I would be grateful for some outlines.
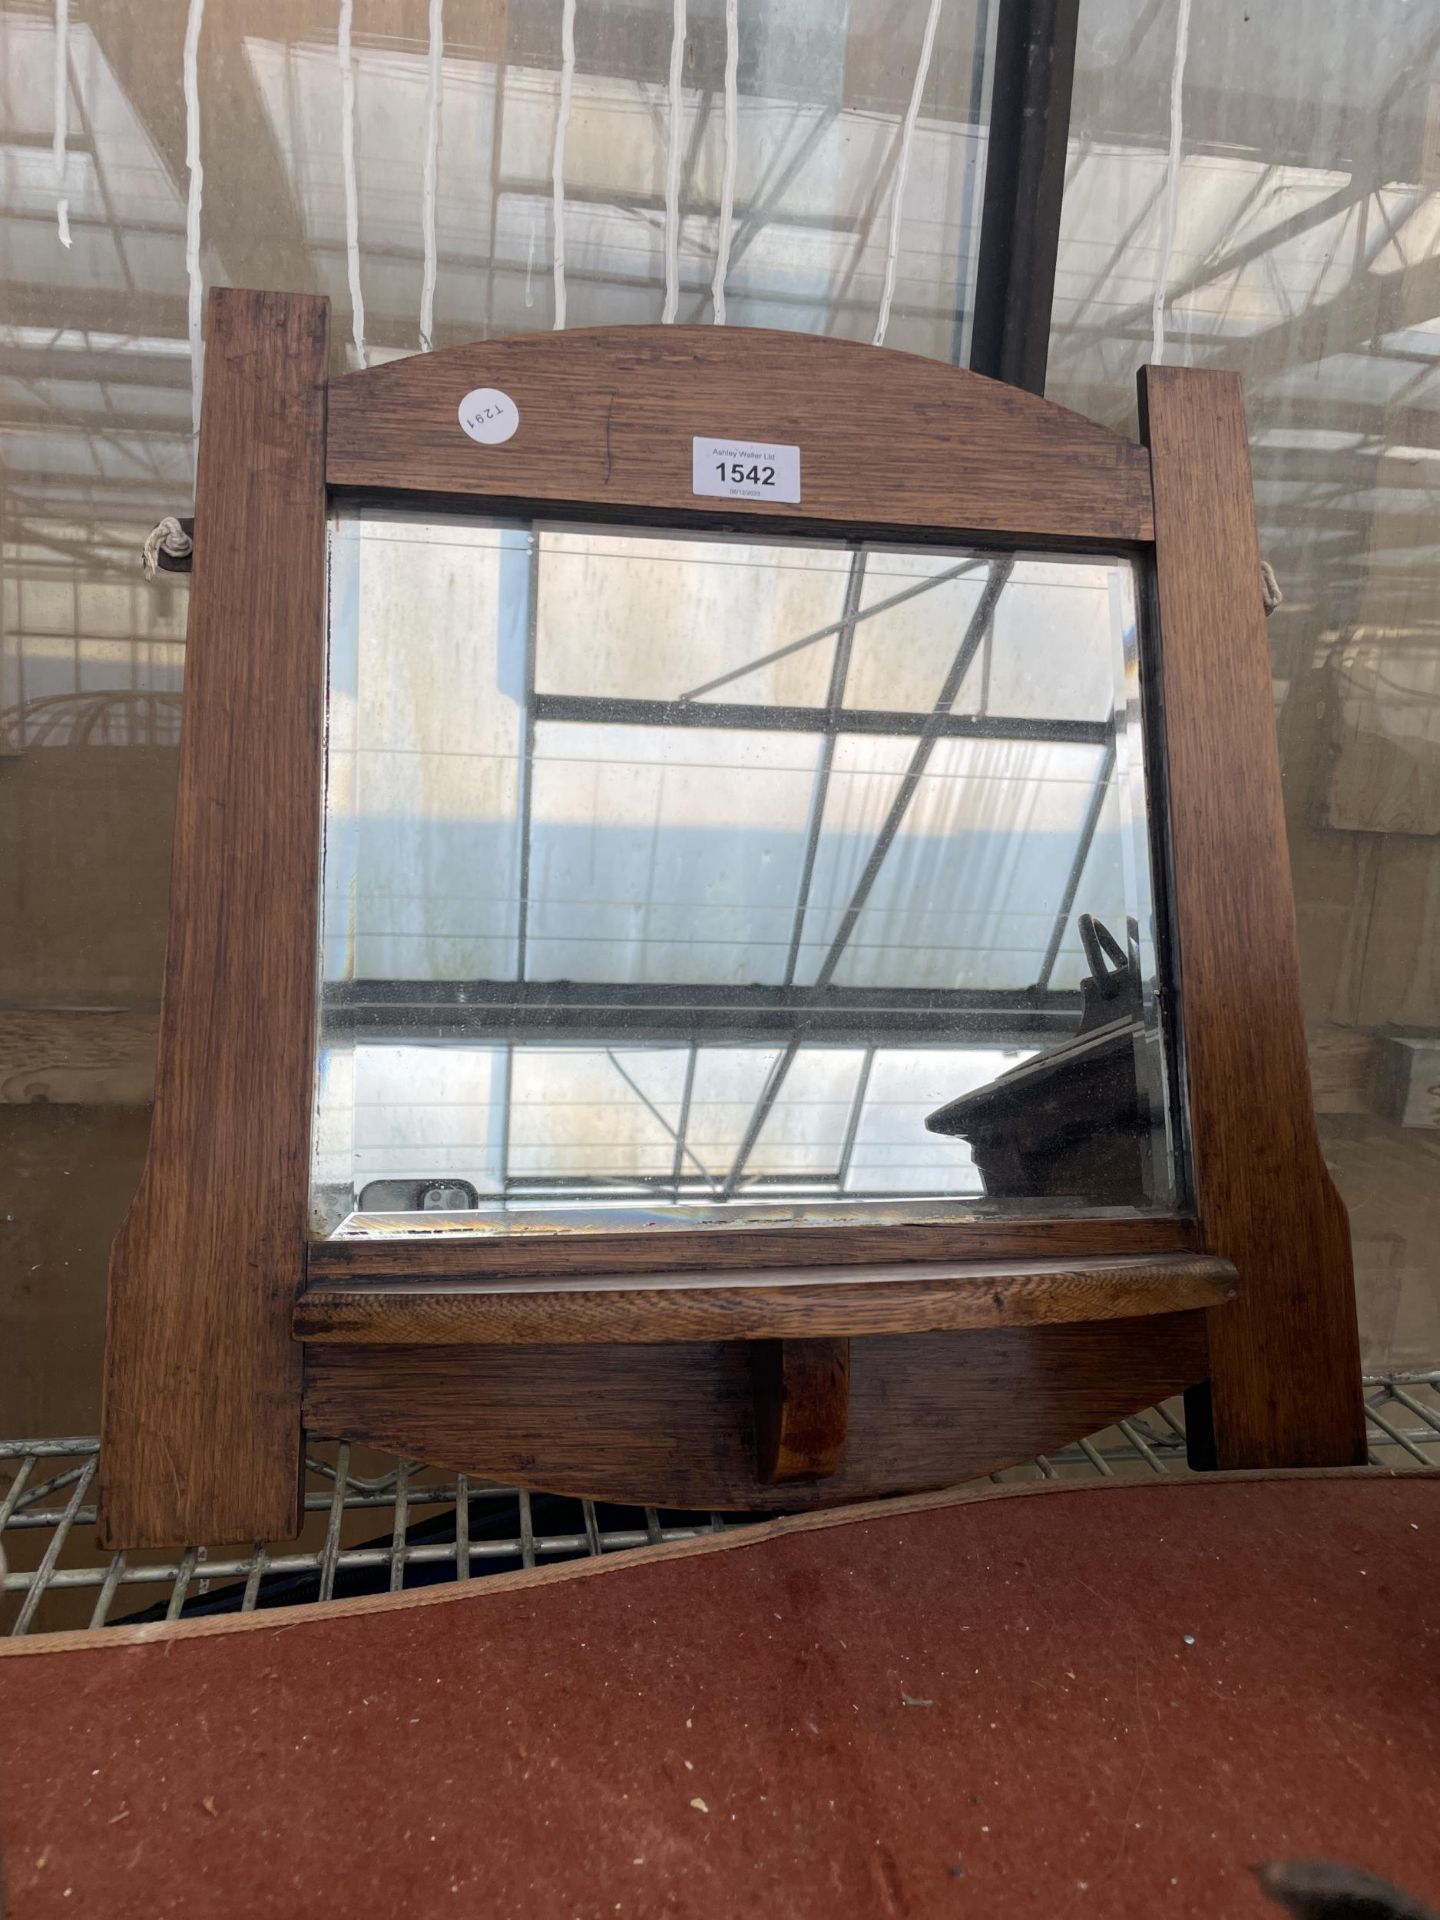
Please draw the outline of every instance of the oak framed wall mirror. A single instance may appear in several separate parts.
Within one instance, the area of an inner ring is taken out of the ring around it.
[[[1222,1466],[1332,1465],[1365,1458],[1348,1234],[1312,1125],[1242,404],[1232,376],[1164,369],[1141,376],[1145,445],[964,370],[838,340],[717,328],[618,328],[481,343],[327,380],[328,306],[312,297],[222,290],[210,302],[169,955],[151,1156],[111,1261],[101,1532],[113,1546],[284,1536],[297,1527],[302,1426],[518,1483],[656,1505],[788,1509],[942,1485],[1049,1450],[1182,1389],[1195,1389],[1192,1448]]]

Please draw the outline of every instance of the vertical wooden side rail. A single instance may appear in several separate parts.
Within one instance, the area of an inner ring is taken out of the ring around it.
[[[324,298],[223,289],[210,295],[170,921],[152,1136],[140,1190],[112,1250],[102,1426],[101,1540],[109,1548],[287,1536],[299,1526],[302,1350],[290,1338],[291,1309],[303,1276],[321,808],[325,593],[325,424],[329,318]]]
[[[1215,1464],[1222,1468],[1313,1467],[1363,1462],[1367,1458],[1347,1214],[1324,1165],[1313,1125],[1293,911],[1243,400],[1239,379],[1230,373],[1150,367],[1140,373],[1141,428],[1152,456],[1174,906],[1178,934],[1196,1198],[1208,1250],[1231,1258],[1241,1277],[1238,1299],[1208,1314]],[[1213,776],[1219,741],[1239,777],[1224,790]]]

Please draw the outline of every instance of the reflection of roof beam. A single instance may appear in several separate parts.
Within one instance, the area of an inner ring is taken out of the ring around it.
[[[1409,459],[1402,455],[1389,453],[1383,445],[1344,450],[1291,447],[1269,448],[1260,443],[1252,448],[1252,469],[1258,483],[1267,482],[1323,487],[1339,497],[1358,489],[1371,490],[1380,485],[1396,496],[1418,491],[1433,496],[1440,473],[1434,461]],[[1420,445],[1440,448],[1437,443],[1440,415],[1431,415]],[[1397,502],[1394,510],[1411,510]]]
[[[1040,991],[1047,991],[1071,916],[1103,811],[1104,805],[1116,767],[1117,753],[1116,741],[1112,734],[1098,770],[1070,869],[1037,981]]]
[[[1165,0],[1149,0],[1149,4],[1133,26],[1127,40],[1112,64],[1115,71],[1123,73],[1130,70],[1157,19],[1163,14],[1168,17],[1171,11]]]
[[[200,54],[202,90],[201,147],[207,215],[203,222],[204,244],[222,261],[226,277],[235,285],[301,289],[312,284],[311,264],[289,170],[246,55],[244,21],[249,9],[221,4],[205,14]],[[94,9],[89,26],[131,109],[153,143],[182,201],[188,184],[183,93],[179,84],[187,9],[181,0],[145,0],[144,6]]]
[[[1369,178],[1352,179],[1332,193],[1234,246],[1219,258],[1205,257],[1197,268],[1167,286],[1166,301],[1173,306],[1200,291],[1242,271],[1246,266],[1271,254],[1277,248],[1350,211],[1373,189]],[[1151,326],[1151,301],[1147,299],[1117,311],[1107,311],[1100,321],[1088,325],[1076,323],[1067,326],[1061,337],[1065,354],[1082,351],[1095,336],[1110,338],[1119,330]],[[1267,167],[1242,206],[1226,219],[1230,231],[1273,170]],[[1088,305],[1101,280],[1081,305]]]
[[[187,332],[185,296],[136,288],[119,295],[114,289],[65,288],[63,315],[66,328],[113,332],[122,329],[149,337],[185,340]],[[820,300],[838,332],[856,316],[873,319],[874,298],[871,292],[841,297],[806,286],[775,285],[765,287],[766,306],[812,317]],[[9,325],[56,328],[56,293],[54,283],[6,284],[6,318]],[[414,314],[407,305],[387,311],[378,301],[367,304],[367,339],[372,346],[414,351]],[[524,258],[508,260],[477,258],[468,270],[489,275],[493,284],[523,286],[528,269]],[[393,262],[411,266],[418,257],[418,246],[389,246],[368,238],[363,249],[367,272]],[[586,267],[577,263],[567,267],[567,280],[572,286],[597,287],[613,294],[618,278],[613,266]],[[294,268],[303,285],[313,285],[326,254],[334,256],[343,275],[343,257],[335,247],[316,244],[313,258]],[[262,252],[246,272],[251,281],[274,282],[280,270],[280,254],[270,260],[261,234],[255,242]],[[710,297],[708,287],[694,291],[696,316],[702,316]],[[221,247],[227,277],[238,280],[242,272],[231,264],[232,252]],[[171,384],[188,384],[188,361],[180,361],[181,375]],[[836,229],[837,221],[819,221],[816,226],[825,233]],[[804,226],[807,222],[777,215],[778,223]],[[40,223],[53,230],[53,217],[46,214]],[[212,201],[207,173],[207,206]],[[605,195],[606,204],[621,204]]]
[[[780,1092],[799,1047],[799,1036],[795,1035],[790,1038],[771,1066],[763,1089],[753,1109],[722,1187],[722,1198],[731,1199],[738,1180]]]
[[[897,122],[883,166],[878,167],[856,224],[857,241],[851,248],[845,268],[828,300],[830,314],[829,331],[835,331],[834,322],[844,308],[860,266],[868,251],[881,204],[893,192],[903,141],[903,125]]]
[[[52,332],[89,331],[113,335],[119,331],[148,338],[185,340],[187,325],[186,295],[146,290],[118,294],[114,287],[65,286],[61,294],[53,281],[27,283],[7,282],[5,289],[5,321],[9,327],[43,328]],[[176,384],[189,385],[188,359],[180,362],[184,378]],[[53,231],[53,217],[47,215],[44,224]]]
[[[608,208],[630,215],[642,214],[665,217],[665,197],[663,191],[638,190],[620,195],[611,187],[574,184],[567,180],[565,188],[565,206]],[[799,207],[769,221],[797,232],[848,235],[865,232],[863,215],[850,215],[840,209],[808,211]],[[551,189],[548,177],[528,179],[512,175],[501,180],[501,193],[549,203]],[[682,188],[681,211],[684,219],[717,218],[720,203],[696,198],[687,188]],[[744,210],[737,205],[737,217]],[[703,298],[710,298],[707,286]]]
[[[1209,86],[1187,73],[1184,97],[1184,143],[1187,156],[1261,159],[1267,164],[1306,170],[1316,166],[1315,106],[1305,93],[1276,91],[1276,76],[1293,77],[1303,70],[1270,50],[1251,64],[1262,85],[1246,89],[1238,63],[1219,86]],[[1412,48],[1402,49],[1395,14],[1390,15],[1386,45],[1387,63],[1397,76],[1379,100],[1334,116],[1326,128],[1330,136],[1324,162],[1330,170],[1373,171],[1382,179],[1415,182],[1420,151],[1418,118],[1401,112],[1387,125],[1387,117],[1432,65],[1440,46],[1440,29],[1432,30]],[[1169,139],[1168,78],[1173,27],[1158,44],[1149,65],[1133,66],[1124,85],[1099,92],[1088,119],[1087,134],[1094,145],[1122,145],[1142,151],[1165,153]],[[1363,8],[1351,11],[1365,42],[1365,53],[1373,59],[1373,32]],[[1426,10],[1413,8],[1417,22]]]
[[[898,737],[925,736],[1017,742],[1046,742],[1101,746],[1111,737],[1109,720],[1079,720],[949,712],[882,710],[730,703],[628,699],[609,696],[536,693],[533,709],[535,720],[558,723],[825,734],[829,729],[845,733]]]
[[[818,113],[788,160],[781,149],[774,157],[770,171],[758,187],[754,204],[739,225],[730,253],[730,268],[734,270],[774,214],[781,198],[807,162],[824,133],[837,117],[834,108]]]
[[[1208,260],[1168,289],[1166,298],[1173,304],[1245,267],[1291,239],[1297,238],[1329,219],[1347,213],[1383,183],[1397,177],[1384,152],[1370,152],[1363,167],[1351,156],[1352,177],[1332,194],[1234,247],[1218,261]],[[1415,61],[1405,61],[1364,124],[1382,126],[1388,113],[1440,48],[1440,31],[1430,34]],[[1093,334],[1108,336],[1137,323],[1150,324],[1149,300],[1109,316],[1097,327],[1067,326],[1056,346],[1063,353]],[[1254,201],[1258,189],[1290,160],[1285,154],[1269,150],[1260,178],[1241,204],[1227,216],[1227,231],[1231,232]],[[1186,114],[1187,145],[1193,153],[1204,149],[1197,139],[1197,90],[1187,89]],[[1130,88],[1126,94],[1127,108],[1142,112],[1150,99],[1143,89]],[[1269,126],[1274,122],[1263,116],[1239,124]],[[1227,102],[1233,113],[1236,96],[1228,92],[1222,96],[1222,112]],[[1315,162],[1308,150],[1297,163],[1309,169]],[[1346,165],[1345,157],[1332,156],[1332,166]],[[1134,132],[1125,137],[1125,144],[1134,145]],[[1091,129],[1091,143],[1103,137]],[[1221,151],[1234,152],[1228,141]],[[1161,134],[1162,145],[1168,138],[1168,129]]]
[[[620,1062],[612,1048],[606,1048],[606,1058],[612,1067],[670,1138],[674,1147],[675,1161],[671,1179],[678,1183],[682,1175],[684,1158],[688,1156],[703,1177],[714,1185],[713,1177],[693,1150],[685,1146],[681,1126],[673,1125]],[[688,1111],[689,1097],[693,1084],[696,1050],[691,1047],[681,1116]]]
[[[54,327],[44,341],[14,339],[14,329],[7,343],[7,364],[27,380],[91,382],[118,389],[136,388],[189,394],[190,375],[188,357],[152,351],[117,351],[113,345],[97,346],[85,341],[70,345],[58,343]],[[169,424],[175,416],[163,415],[162,424]],[[72,421],[79,416],[72,411],[69,416]]]
[[[1143,201],[1128,225],[1113,245],[1098,270],[1091,274],[1083,291],[1077,294],[1065,291],[1064,304],[1068,310],[1082,315],[1088,311],[1128,253],[1130,246],[1163,195],[1165,187],[1164,175],[1159,175],[1153,190]],[[1107,333],[1108,327],[1092,328],[1077,320],[1066,323],[1053,339],[1050,351],[1055,359],[1089,356],[1090,338],[1096,331]]]
[[[44,563],[33,550],[37,548],[65,563],[61,577],[72,578],[76,567],[87,574],[106,567],[126,574],[134,581],[137,558],[135,543],[116,532],[100,529],[92,542],[69,539],[51,530],[42,519],[32,515],[22,518],[12,515],[6,532],[10,549],[25,554],[15,571],[30,579],[44,571]]]
[[[687,1148],[686,1144],[698,1058],[698,1049],[692,1044],[689,1049],[679,1114],[675,1131],[675,1150],[672,1168],[672,1181],[675,1197],[678,1202]]]
[[[7,431],[19,428],[72,438],[77,435],[89,440],[99,437],[130,436],[147,440],[191,440],[192,432],[190,421],[156,409],[134,410],[111,407],[80,413],[63,412],[54,404],[37,395],[27,404],[13,403],[6,407],[5,424]],[[24,373],[15,375],[17,386],[39,376],[26,360],[20,363]]]
[[[1079,993],[1053,990],[1039,996],[1033,989],[832,988],[550,981],[483,981],[363,980],[324,986],[325,1031],[372,1041],[392,1039],[458,1041],[491,1038],[542,1044],[632,1044],[637,1041],[773,1044],[799,1033],[806,1043],[879,1044],[888,1038],[908,1045],[978,1040],[988,1045],[1032,1045],[1036,1035],[1073,1033],[1080,1011]]]
[[[1369,345],[1384,334],[1428,324],[1440,314],[1440,258],[1432,257],[1387,274],[1367,274],[1348,284],[1340,294],[1268,329],[1219,345],[1202,363],[1214,367],[1238,367],[1250,382]]]
[[[972,559],[930,576],[864,607],[844,612],[840,618],[761,656],[755,657],[715,678],[679,695],[680,701],[691,701],[790,655],[822,639],[841,634],[860,622],[874,617],[956,578],[979,570],[985,563],[979,559]]]
[[[867,1048],[857,1080],[848,1116],[836,1172],[836,1190],[841,1193],[845,1189],[874,1061],[875,1048]]]
[[[816,859],[825,817],[829,786],[834,761],[854,633],[854,625],[864,581],[866,554],[863,547],[852,552],[845,590],[844,613],[833,655],[827,696],[825,730],[820,759],[813,782],[809,818],[796,895],[791,938],[784,978],[787,985],[794,983]]]
[[[1274,535],[1289,531],[1308,545],[1326,531],[1338,535],[1356,534],[1364,549],[1378,543],[1390,549],[1431,547],[1440,539],[1434,514],[1418,505],[1408,512],[1386,511],[1379,527],[1372,524],[1371,510],[1351,504],[1329,505],[1305,496],[1295,500],[1257,501],[1257,513],[1267,542]]]
[[[935,704],[915,742],[911,758],[827,950],[815,973],[815,985],[819,988],[829,987],[854,929],[906,813],[974,657],[993,620],[999,599],[1015,563],[1013,554],[993,562],[987,583],[962,639]]]
[[[1393,406],[1382,400],[1322,391],[1311,394],[1287,394],[1273,408],[1267,399],[1263,408],[1252,399],[1253,436],[1252,452],[1265,445],[1271,431],[1297,435],[1308,433],[1346,433],[1383,443],[1426,446],[1435,444],[1440,407]],[[1066,378],[1064,385],[1065,404],[1086,417],[1098,420],[1123,418],[1128,398],[1122,385],[1117,399],[1116,385],[1095,379],[1073,380]],[[1379,347],[1369,357],[1383,364],[1396,357]],[[1149,343],[1148,320],[1143,335]],[[1129,337],[1139,340],[1139,330]]]
[[[1430,445],[1440,418],[1440,409],[1419,407],[1394,407],[1382,401],[1338,393],[1286,398],[1282,417],[1274,422],[1274,427],[1287,433],[1306,432],[1348,433],[1376,440],[1418,445]],[[1383,361],[1392,357],[1381,350],[1374,357]]]

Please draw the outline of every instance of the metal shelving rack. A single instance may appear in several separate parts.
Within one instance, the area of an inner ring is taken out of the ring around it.
[[[0,1534],[11,1559],[27,1562],[5,1572],[3,1629],[14,1636],[75,1626],[99,1628],[137,1617],[176,1619],[198,1612],[245,1611],[329,1600],[343,1591],[387,1591],[613,1553],[754,1523],[755,1516],[675,1514],[530,1493],[377,1456],[377,1471],[360,1471],[348,1444],[312,1437],[307,1446],[306,1531],[295,1545],[189,1546],[180,1556],[101,1554],[93,1539],[97,1439],[0,1440]],[[1185,1475],[1183,1408],[1176,1399],[1062,1451],[990,1477],[997,1482]],[[1440,1368],[1367,1375],[1365,1387],[1371,1464],[1399,1469],[1440,1468]]]

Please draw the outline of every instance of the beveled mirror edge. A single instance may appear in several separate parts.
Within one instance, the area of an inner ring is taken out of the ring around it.
[[[480,1189],[471,1188],[469,1206],[479,1209],[473,1219],[459,1213],[449,1216],[396,1213],[390,1218],[386,1209],[404,1206],[402,1198],[362,1200],[358,1197],[359,1176],[347,1200],[340,1195],[332,1165],[329,1170],[331,1184],[323,1189],[325,1204],[312,1217],[312,1234],[316,1240],[374,1238],[388,1243],[411,1238],[416,1248],[436,1246],[438,1229],[469,1233],[486,1240],[501,1234],[514,1246],[534,1249],[541,1260],[574,1259],[583,1264],[607,1265],[609,1257],[600,1251],[605,1241],[629,1235],[628,1245],[637,1249],[633,1264],[664,1264],[670,1255],[656,1243],[680,1234],[682,1241],[675,1249],[673,1258],[682,1262],[687,1259],[686,1245],[701,1247],[717,1233],[748,1227],[758,1236],[748,1244],[757,1250],[751,1257],[764,1258],[765,1230],[782,1230],[776,1234],[777,1242],[788,1233],[831,1230],[833,1245],[843,1245],[848,1238],[855,1239],[856,1252],[836,1255],[840,1258],[861,1259],[876,1257],[874,1229],[896,1236],[931,1234],[933,1244],[946,1245],[946,1235],[971,1231],[976,1223],[971,1216],[973,1196],[968,1194],[962,1181],[959,1191],[948,1191],[939,1175],[933,1188],[909,1193],[902,1187],[890,1192],[876,1192],[857,1199],[845,1193],[835,1196],[812,1196],[804,1202],[767,1201],[757,1192],[731,1203],[727,1188],[724,1220],[701,1218],[708,1211],[701,1196],[689,1195],[682,1205],[677,1191],[673,1204],[662,1195],[649,1208],[643,1196],[635,1198],[628,1206],[613,1205],[607,1218],[597,1206],[591,1219],[580,1219],[578,1210],[583,1203],[572,1195],[556,1199],[548,1215],[536,1204],[526,1204],[524,1195],[502,1223],[496,1216],[497,1207],[511,1205],[509,1194],[504,1202],[497,1199],[477,1167],[455,1168],[473,1176]],[[965,1014],[964,1018],[988,1023],[972,1035],[968,1030],[954,1034],[947,1043],[959,1048],[1001,1045],[1044,1050],[1045,1042],[1039,1036],[1046,1031],[1068,1042],[1074,1039],[1074,1029],[1082,1010],[1083,996],[1074,980],[1058,990],[1048,986],[1050,973],[1064,928],[1072,924],[1073,888],[1078,883],[1099,813],[1098,799],[1112,792],[1116,783],[1123,790],[1119,810],[1118,838],[1130,843],[1125,858],[1127,878],[1125,884],[1126,902],[1123,908],[1112,898],[1111,905],[1122,917],[1127,911],[1139,916],[1143,931],[1139,937],[1143,961],[1144,997],[1148,1020],[1153,1011],[1151,1004],[1151,979],[1160,956],[1150,948],[1152,890],[1149,851],[1152,838],[1146,813],[1138,747],[1142,730],[1133,666],[1137,644],[1136,616],[1139,584],[1135,559],[1118,555],[1111,549],[1099,555],[1075,556],[1072,550],[1049,543],[1045,551],[1035,557],[1042,562],[1068,569],[1073,558],[1082,573],[1093,572],[1097,565],[1104,567],[1110,576],[1111,629],[1105,642],[1113,655],[1113,685],[1104,691],[1105,720],[1058,722],[1045,716],[1052,710],[1042,706],[1036,714],[1012,713],[1002,703],[975,722],[977,737],[988,725],[992,731],[984,737],[1003,739],[1004,743],[1062,739],[1069,743],[1083,738],[1087,746],[1108,746],[1109,758],[1096,772],[1095,798],[1090,804],[1090,812],[1083,820],[1076,814],[1077,850],[1071,874],[1062,891],[1063,865],[1057,872],[1055,888],[1057,907],[1050,915],[1054,923],[1049,949],[1042,960],[1038,943],[1034,955],[1035,975],[1017,974],[1014,985],[970,992],[967,1000],[964,989],[954,997],[965,1000],[967,1007],[981,1005],[984,1012]],[[513,975],[503,971],[504,959],[494,962],[502,970],[488,978],[486,966],[478,961],[459,969],[460,978],[431,981],[428,975],[423,979],[397,979],[376,961],[373,941],[368,963],[362,967],[356,957],[357,942],[369,927],[363,916],[358,919],[353,893],[347,905],[342,902],[331,938],[327,935],[327,953],[333,948],[349,971],[332,979],[327,972],[324,986],[333,1013],[336,995],[345,995],[351,1022],[355,1019],[353,1007],[362,1006],[364,1026],[343,1025],[344,1041],[388,1041],[403,1045],[408,1035],[393,1008],[398,1006],[421,1022],[416,1037],[433,1042],[458,1036],[457,1020],[463,1024],[467,1035],[484,1040],[487,1032],[483,1016],[487,1006],[509,1005],[504,996],[512,984],[516,993],[528,988],[533,1004],[531,1016],[535,1021],[533,1039],[536,1046],[553,1040],[544,1025],[553,996],[562,1019],[569,1003],[565,994],[576,985],[567,972],[563,978],[548,977],[542,967],[538,978],[525,977],[524,966],[526,903],[523,882],[519,906],[519,959],[513,962],[521,971],[518,985]],[[592,690],[586,693],[574,692],[572,697],[550,691],[535,692],[532,685],[536,674],[533,651],[536,643],[536,623],[533,610],[529,617],[530,636],[522,711],[522,730],[527,758],[531,754],[530,734],[525,724],[530,716],[555,718],[557,709],[563,710],[559,717],[589,719],[603,706],[605,719],[615,718],[614,707],[625,709],[618,717],[627,721],[635,717],[629,709],[644,709],[639,714],[640,724],[670,726],[672,705],[684,720],[704,719],[704,723],[752,726],[777,725],[783,729],[802,728],[809,722],[818,735],[825,723],[828,709],[818,705],[812,712],[804,706],[779,704],[746,709],[738,721],[726,707],[682,703],[692,698],[686,694],[673,701],[660,698],[627,701],[621,696]],[[539,545],[542,534],[554,533],[589,537],[594,524],[583,516],[560,516],[557,509],[528,523],[497,515],[488,502],[471,503],[479,509],[457,517],[437,515],[431,503],[411,496],[378,510],[378,540],[393,536],[392,523],[404,529],[402,549],[409,552],[412,542],[445,544],[448,527],[464,529],[467,545],[476,541],[485,545],[485,538],[498,526],[507,540],[519,534],[535,543],[530,573],[530,591],[533,595],[539,567]],[[1157,1161],[1163,1155],[1166,1170],[1154,1173],[1154,1185],[1150,1184],[1150,1173],[1138,1174],[1134,1192],[1113,1190],[1087,1198],[1062,1199],[1057,1196],[1053,1211],[1067,1218],[1097,1216],[1114,1207],[1119,1218],[1132,1207],[1151,1213],[1175,1209],[1179,1196],[1170,1179],[1175,1157],[1172,1141],[1156,1142]],[[350,500],[335,501],[332,496],[333,518],[332,534],[340,536],[346,557],[340,573],[349,584],[338,590],[332,576],[332,601],[348,609],[343,625],[347,637],[342,650],[350,662],[344,678],[347,705],[356,698],[355,680],[357,575],[351,574],[363,545],[368,513],[357,514]],[[848,554],[852,580],[856,555],[894,554],[911,555],[916,551],[902,529],[883,529],[875,540],[847,527],[843,532],[848,536],[842,546],[820,535],[812,528],[806,529],[799,542],[811,554],[833,551]],[[846,711],[840,721],[840,731],[885,732],[908,735],[926,733],[929,725],[928,708],[922,701],[911,711],[898,708],[892,713],[865,711],[852,714]],[[762,529],[752,522],[738,531],[746,553],[770,558],[770,546],[759,542]],[[530,813],[528,804],[522,804],[520,870],[523,875],[530,863],[528,856]],[[590,1040],[590,1032],[571,1018],[566,1021],[563,1033],[552,1037]],[[996,559],[980,559],[967,547],[955,547],[953,555],[965,557],[972,567],[985,564],[994,573]],[[714,1021],[713,1013],[705,1028],[711,1040],[730,1041],[736,1037]],[[1001,1016],[994,1010],[1001,1007],[1010,1023],[1006,1030],[1010,1036],[1002,1042],[994,1039],[995,1023]],[[857,1030],[846,1043],[858,1048],[872,1045],[872,1036]],[[978,1209],[979,1224],[995,1224],[995,1208],[986,1209],[983,1199]],[[613,982],[596,985],[595,992],[603,997],[608,992],[618,994],[620,990]],[[735,1017],[743,1020],[754,1007],[738,999]],[[712,529],[710,537],[724,541],[727,555],[736,551],[729,535],[715,535]],[[342,728],[340,738],[345,742],[347,755],[354,749],[350,730]],[[969,716],[957,715],[946,726],[958,730]],[[676,537],[689,550],[693,543],[693,535],[687,532]],[[1044,1204],[1031,1203],[1028,1209],[1032,1216],[1046,1212]],[[428,1010],[433,1006],[447,1009],[440,1026],[435,1024],[441,1016]],[[378,1185],[385,1170],[372,1168],[371,1179]],[[511,626],[517,628],[526,622],[523,610],[518,620],[512,613]],[[1079,652],[1079,633],[1070,635],[1072,651]],[[646,546],[652,537],[647,535],[626,544]],[[508,1089],[513,1068],[505,1068],[503,1083]],[[500,1129],[502,1140],[509,1142],[508,1125]],[[584,1000],[584,994],[577,991],[569,995],[571,1000]],[[500,1148],[501,1165],[507,1163],[506,1147]],[[382,997],[377,1000],[367,999],[367,988]],[[548,1231],[553,1227],[560,1228],[560,1236],[553,1239]],[[1031,977],[1037,984],[1022,987],[1020,981]],[[888,1043],[875,1040],[873,1044],[905,1044],[892,1038]],[[790,551],[794,543],[788,540],[782,543],[784,550]],[[424,1097],[417,1091],[404,1097],[418,1099]],[[693,1045],[694,1036],[687,1035],[684,1043]],[[654,985],[655,994],[670,990]],[[1148,1029],[1152,1043],[1159,1033]],[[1159,1056],[1158,1045],[1146,1050]],[[1055,733],[1057,723],[1069,731]],[[870,999],[884,997],[872,989]],[[884,1257],[884,1240],[880,1240],[880,1257]],[[835,1045],[834,1035],[826,1034],[826,1040]],[[327,835],[327,857],[333,838]],[[578,985],[588,984],[582,972]],[[1120,748],[1118,773],[1115,749]],[[326,1027],[326,1017],[322,1017],[322,1037]],[[553,671],[547,687],[555,685]],[[528,782],[521,782],[521,793],[525,792]],[[856,1113],[852,1118],[852,1128],[858,1113],[858,1094]],[[394,600],[393,592],[381,599]],[[332,628],[331,649],[336,647]],[[1010,556],[1004,555],[1001,563],[1008,563]],[[517,1036],[516,1049],[518,1054],[521,1040]],[[328,926],[330,907],[327,903],[326,912]],[[1120,1202],[1128,1203],[1122,1213]],[[1061,1188],[1061,1192],[1082,1190]],[[482,1261],[492,1257],[482,1253]],[[928,1016],[933,1027],[934,1014]],[[697,991],[712,991],[708,986]],[[1008,1209],[1001,1217],[1010,1217]],[[449,971],[456,972],[453,962]]]

